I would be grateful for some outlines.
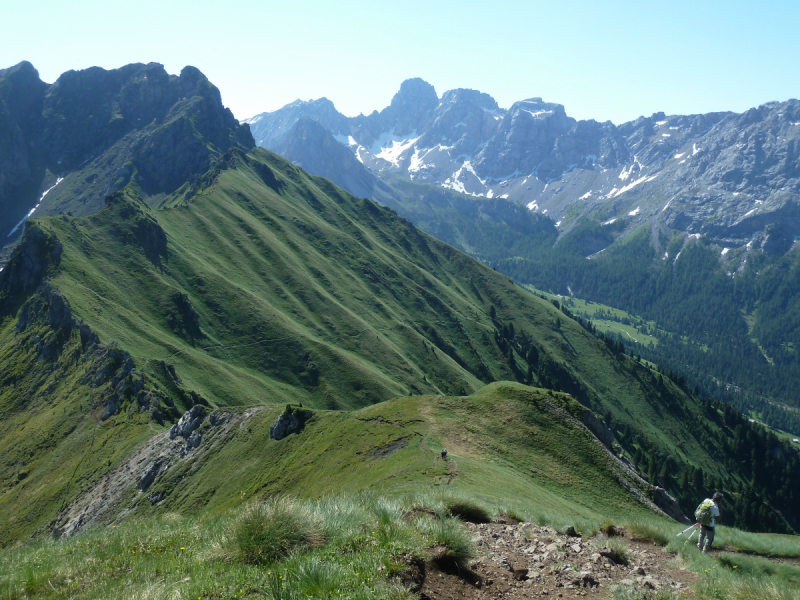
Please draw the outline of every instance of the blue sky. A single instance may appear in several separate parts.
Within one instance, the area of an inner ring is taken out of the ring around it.
[[[563,104],[572,117],[622,122],[662,110],[672,115],[723,110],[742,111],[765,102],[800,97],[800,3],[784,1],[727,2],[529,1],[498,0],[494,2],[393,0],[328,2],[231,0],[226,2],[172,0],[123,2],[114,0],[24,1],[5,4],[0,13],[0,68],[29,59],[49,83],[64,71],[95,66],[114,68],[132,62],[161,62],[173,74],[189,63],[199,68],[221,89],[223,100],[240,119],[301,99],[328,97],[347,115],[384,108],[405,78],[419,76],[433,84],[439,94],[458,86],[491,93],[504,108],[517,100],[536,96]]]

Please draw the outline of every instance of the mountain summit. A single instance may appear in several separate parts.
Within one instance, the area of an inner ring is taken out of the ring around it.
[[[221,101],[219,90],[195,67],[186,66],[179,76],[169,75],[160,63],[134,64],[108,71],[97,67],[63,73],[53,85],[44,84],[30,63],[24,62],[0,73],[0,187],[0,237],[10,241],[19,235],[21,222],[34,210],[39,214],[71,213],[77,215],[94,213],[102,207],[104,197],[134,181],[148,198],[170,193],[208,170],[214,160],[232,146],[247,150],[255,144],[247,126],[239,124]]]

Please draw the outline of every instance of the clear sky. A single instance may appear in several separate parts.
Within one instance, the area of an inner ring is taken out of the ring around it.
[[[211,1],[201,0],[59,0],[7,1],[0,8],[0,68],[29,59],[46,82],[53,82],[63,71],[97,66],[115,68],[131,62],[160,62],[173,74],[189,63],[201,69],[221,91],[224,102],[240,120],[298,99],[329,97],[341,112],[352,115],[385,107],[404,79],[419,76],[433,84],[439,94],[456,87],[475,88],[493,95],[502,107],[534,95],[564,105],[571,116],[619,123],[658,111],[681,114],[726,110],[742,111],[765,102],[800,97],[800,1],[656,1],[498,0],[491,2],[435,0],[349,0],[333,2],[249,0]]]

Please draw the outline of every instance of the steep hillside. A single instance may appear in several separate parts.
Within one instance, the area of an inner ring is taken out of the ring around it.
[[[170,197],[161,211],[149,208],[131,188],[110,196],[105,210],[83,219],[65,216],[32,220],[0,280],[3,318],[0,333],[3,366],[2,405],[2,513],[14,516],[16,534],[46,528],[60,506],[67,506],[110,470],[122,464],[140,442],[192,406],[222,406],[293,402],[316,408],[355,408],[411,394],[465,395],[496,379],[516,379],[567,391],[584,405],[614,421],[628,454],[644,448],[650,457],[663,457],[676,471],[699,466],[710,480],[745,481],[746,472],[725,473],[713,448],[724,429],[711,421],[702,433],[695,426],[705,410],[696,400],[643,365],[615,353],[578,323],[499,274],[418,230],[387,208],[353,197],[262,149],[246,155],[233,149],[192,195]],[[608,430],[597,421],[592,425],[608,445]]]

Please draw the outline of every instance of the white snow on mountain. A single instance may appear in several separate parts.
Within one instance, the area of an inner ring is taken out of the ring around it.
[[[373,145],[370,150],[372,154],[378,158],[381,158],[399,167],[399,161],[401,154],[413,145],[419,137],[414,131],[410,134],[417,137],[405,137],[395,136],[391,130],[390,132],[384,132]]]
[[[605,197],[610,198],[616,197],[630,190],[639,185],[656,179],[658,175],[654,175],[652,176],[644,176],[623,187],[619,189],[615,188]]]
[[[553,111],[549,110],[543,110],[535,112],[525,109],[521,109],[525,112],[526,112],[535,118],[542,118],[544,114],[545,115],[553,114]]]
[[[638,215],[641,209],[639,208],[641,207],[637,207],[637,208],[633,210],[628,213],[629,216],[634,216]]]
[[[38,209],[40,205],[43,200],[48,194],[51,191],[65,178],[62,177],[58,178],[54,185],[45,191],[43,193],[36,204],[15,226],[9,233],[7,237],[11,237],[22,225],[26,220],[32,216],[34,212]]]

